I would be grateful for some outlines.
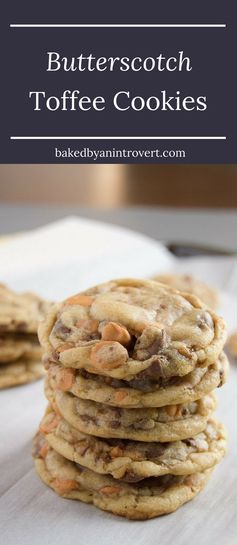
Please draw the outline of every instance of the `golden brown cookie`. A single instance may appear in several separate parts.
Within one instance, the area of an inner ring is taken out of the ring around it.
[[[14,333],[6,333],[4,334],[0,334],[0,363],[9,363],[17,360],[23,357],[29,360],[33,359],[33,360],[37,359],[40,360],[42,356],[42,350],[39,344],[37,335],[32,334]]]
[[[21,294],[14,292],[2,284],[0,286],[0,334],[8,332],[29,333],[37,333],[38,327],[38,323],[44,316],[50,305],[33,293],[23,293]]]
[[[215,362],[223,347],[226,337],[226,327],[223,319],[218,317],[193,296],[181,293],[169,287],[156,282],[130,279],[113,281],[96,287],[68,299],[60,305],[56,305],[41,324],[39,330],[39,337],[44,350],[49,353],[51,359],[65,366],[78,369],[82,368],[91,373],[122,379],[130,380],[136,377],[158,379],[187,375],[200,363],[210,365]]]
[[[160,407],[165,405],[185,403],[197,400],[209,393],[216,388],[222,386],[227,380],[229,365],[226,355],[223,352],[216,363],[208,367],[197,366],[192,372],[183,377],[176,377],[168,380],[160,379],[159,382],[148,379],[136,379],[128,381],[113,379],[109,377],[96,376],[85,371],[65,368],[56,364],[51,364],[47,361],[48,375],[51,386],[55,389],[61,391],[70,392],[83,399],[87,399],[117,407],[131,408],[148,407]]]
[[[33,360],[29,360],[21,358],[15,362],[12,362],[8,364],[0,364],[0,389],[14,386],[32,382],[44,376],[45,375],[45,371],[41,361]]]
[[[40,424],[40,431],[46,438],[50,446],[65,458],[80,464],[100,474],[110,474],[116,479],[122,479],[128,482],[137,482],[148,477],[155,477],[166,474],[179,475],[184,475],[199,472],[207,469],[218,463],[226,452],[226,434],[223,425],[212,419],[208,420],[204,431],[191,438],[167,443],[154,442],[146,443],[137,441],[100,438],[94,437],[79,431],[68,423],[60,414],[55,412],[53,408],[49,406]]]
[[[128,409],[113,407],[101,404],[88,400],[81,399],[69,393],[53,391],[46,385],[45,391],[49,401],[55,403],[60,413],[65,419],[69,423],[81,432],[100,437],[129,439],[148,442],[153,441],[168,442],[191,437],[205,429],[207,420],[216,407],[216,400],[214,395],[208,395],[199,400],[185,404],[175,405],[170,405],[158,408]]]
[[[146,479],[137,483],[130,484],[116,480],[109,476],[100,475],[84,467],[65,459],[50,447],[42,436],[38,436],[35,440],[33,454],[35,461],[36,470],[43,481],[60,495],[66,498],[81,500],[87,503],[91,503],[103,510],[135,520],[145,520],[174,511],[183,504],[193,498],[207,483],[211,470],[186,476],[163,475],[159,477]]]

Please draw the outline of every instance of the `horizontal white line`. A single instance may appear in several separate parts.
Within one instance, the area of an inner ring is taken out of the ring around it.
[[[11,136],[10,139],[13,140],[226,140],[226,136]]]
[[[226,24],[10,24],[10,28],[226,28]]]

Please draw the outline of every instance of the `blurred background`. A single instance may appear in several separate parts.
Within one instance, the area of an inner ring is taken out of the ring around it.
[[[106,164],[94,165],[0,165],[0,202],[19,203],[74,205],[98,207],[149,206],[220,208],[237,208],[237,165],[127,165],[123,164],[113,165]]]
[[[132,229],[157,240],[184,245],[207,247],[209,252],[213,248],[237,252],[237,165],[152,165],[146,164],[128,165],[124,164],[112,165],[107,164],[93,165],[86,164],[34,165],[0,165],[0,228],[1,242],[3,237],[36,228],[69,216],[75,216],[104,222]]]

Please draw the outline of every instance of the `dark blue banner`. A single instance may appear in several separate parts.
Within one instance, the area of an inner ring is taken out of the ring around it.
[[[12,3],[2,20],[2,68],[1,163],[115,162],[148,162],[227,163],[236,162],[236,103],[235,94],[236,72],[235,64],[236,38],[236,21],[231,6],[212,2],[202,10],[199,2],[199,11],[174,3],[174,9],[161,8],[158,2],[144,4],[142,9],[119,2],[117,11],[111,6],[95,3],[85,8],[78,4],[70,7],[70,1],[60,11],[60,2],[54,10],[52,4],[42,11],[26,4]]]

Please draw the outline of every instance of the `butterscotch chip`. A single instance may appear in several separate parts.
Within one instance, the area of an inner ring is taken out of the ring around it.
[[[123,491],[123,488],[118,486],[104,486],[98,491],[101,493],[107,495],[116,495]]]
[[[129,344],[131,340],[131,336],[126,328],[120,325],[113,322],[109,322],[105,324],[105,325],[102,329],[101,335],[103,340],[108,341],[116,341],[125,346]]]
[[[116,368],[122,365],[127,361],[128,357],[127,353],[124,349],[122,345],[121,346],[118,342],[102,341],[94,345],[91,350],[91,354],[90,358],[92,362],[96,368],[110,369]]]
[[[170,405],[166,407],[166,411],[169,416],[171,416],[171,417],[176,415],[178,410],[178,406],[176,405]]]
[[[64,303],[65,306],[72,305],[79,305],[84,306],[86,307],[91,305],[93,301],[94,300],[90,297],[86,295],[81,294],[77,294],[67,299],[66,300]]]
[[[63,496],[66,494],[79,489],[80,488],[76,480],[71,479],[57,478],[53,480],[53,487],[58,494]]]
[[[43,421],[40,425],[40,429],[41,433],[47,434],[52,432],[58,425],[62,418],[55,413],[50,413],[46,415]]]
[[[115,394],[115,401],[119,403],[120,402],[125,399],[127,395],[126,392],[122,391],[116,391]]]
[[[61,368],[57,374],[57,381],[56,388],[59,390],[64,391],[68,391],[71,389],[73,382],[75,378],[75,370],[71,369],[69,369]]]
[[[124,451],[118,446],[116,446],[112,448],[110,454],[112,458],[119,457],[123,456]]]
[[[83,329],[89,333],[96,333],[98,329],[99,323],[97,320],[79,320],[76,324],[75,323],[76,327]]]
[[[40,449],[39,453],[41,458],[45,458],[47,454],[49,449],[49,446],[46,442]]]

